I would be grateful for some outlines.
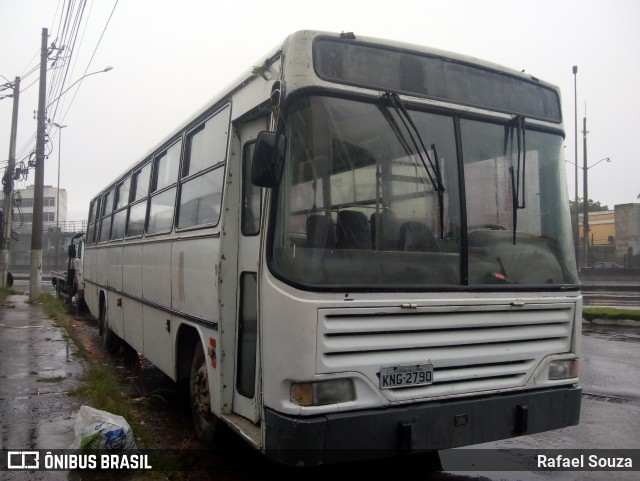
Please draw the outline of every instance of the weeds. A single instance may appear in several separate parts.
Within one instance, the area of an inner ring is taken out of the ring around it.
[[[628,309],[604,308],[583,308],[583,318],[590,321],[596,319],[619,320],[627,320],[640,321],[640,310]]]
[[[146,408],[149,404],[148,399],[144,402],[140,397],[132,396],[124,382],[110,364],[94,360],[80,340],[74,333],[74,322],[67,311],[67,306],[63,301],[48,293],[43,293],[39,299],[42,303],[44,312],[60,327],[66,331],[67,335],[75,344],[78,354],[88,365],[83,377],[83,383],[79,388],[68,393],[73,396],[79,396],[85,399],[87,404],[97,409],[103,410],[122,417],[126,419],[134,433],[139,448],[157,448],[151,433],[145,428],[144,413],[138,407]],[[181,480],[180,463],[172,457],[159,452],[153,455],[152,463],[155,472],[144,474],[140,479],[161,479]],[[40,382],[58,382],[53,378],[40,378]],[[161,397],[159,393],[154,392],[147,397]]]
[[[43,305],[43,309],[47,316],[52,319],[59,322],[67,320],[67,311],[65,305],[62,300],[56,297],[49,293],[41,293],[39,300]]]

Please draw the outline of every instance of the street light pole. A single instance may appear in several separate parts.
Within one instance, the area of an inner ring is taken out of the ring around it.
[[[575,160],[574,167],[575,172],[574,193],[575,191],[574,200],[574,249],[577,260],[579,263],[579,229],[578,222],[579,224],[578,201],[578,134],[577,101],[577,75],[578,67],[573,65],[574,85],[574,141],[575,143],[574,148]]]
[[[59,268],[58,264],[59,260],[60,242],[59,212],[60,194],[60,171],[61,161],[62,129],[67,127],[67,125],[61,125],[54,122],[53,125],[59,129],[59,134],[58,141],[59,149],[57,171],[57,186],[56,209],[56,248],[55,259],[56,269]]]
[[[42,263],[43,211],[44,156],[46,110],[76,84],[88,76],[112,70],[111,66],[99,71],[86,74],[74,82],[52,101],[46,104],[47,43],[48,31],[45,27],[42,32],[40,71],[40,89],[38,109],[38,125],[36,139],[36,159],[32,229],[29,298],[31,302],[36,302],[41,292]]]
[[[57,189],[56,212],[56,231],[59,226],[59,201],[60,179],[61,152],[62,129],[68,127],[67,125],[61,125],[57,123],[52,124],[59,129],[59,135],[58,139],[59,147],[58,163],[57,168]]]
[[[585,202],[583,202],[583,242],[585,245],[585,249],[588,250],[589,223],[588,214],[588,209],[589,205],[588,198],[588,170],[594,167],[600,163],[606,161],[607,163],[611,163],[611,159],[607,157],[601,159],[589,166],[586,165],[586,132],[586,117],[584,121],[585,132],[584,137],[584,145],[585,153],[584,164],[582,167],[566,159],[565,162],[573,164],[577,168],[581,169],[583,172],[583,189],[585,193]],[[585,252],[583,261],[585,262],[583,267],[586,267],[588,262],[587,256],[587,252]]]
[[[583,234],[584,256],[583,268],[588,266],[589,236],[589,228],[588,207],[589,203],[588,190],[588,177],[587,154],[587,139],[586,118],[586,114],[583,120],[583,193],[584,197],[583,202]]]
[[[59,99],[66,93],[74,86],[85,78],[89,76],[101,73],[108,72],[114,68],[112,66],[108,66],[102,70],[89,73],[85,75],[84,75],[75,81],[53,100],[49,102],[46,106],[47,109],[54,103]]]

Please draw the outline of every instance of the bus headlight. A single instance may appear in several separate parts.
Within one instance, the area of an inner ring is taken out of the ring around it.
[[[295,383],[291,384],[290,397],[291,402],[301,406],[318,406],[356,400],[355,389],[352,379],[335,379],[323,381],[302,383]]]
[[[548,380],[559,380],[564,379],[577,378],[579,373],[579,363],[578,359],[570,359],[566,360],[558,360],[550,362],[549,366],[548,375]]]

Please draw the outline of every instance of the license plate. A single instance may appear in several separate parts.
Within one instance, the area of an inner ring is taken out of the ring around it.
[[[433,364],[419,364],[417,365],[410,365],[390,366],[381,368],[380,373],[380,388],[385,389],[411,386],[428,385],[433,383]]]

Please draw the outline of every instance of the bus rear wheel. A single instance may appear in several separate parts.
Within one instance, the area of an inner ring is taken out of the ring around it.
[[[197,438],[204,444],[209,447],[215,447],[219,444],[221,427],[219,419],[211,411],[211,400],[206,359],[204,355],[202,344],[198,341],[194,347],[194,351],[191,366],[189,384],[190,404],[194,427]]]

